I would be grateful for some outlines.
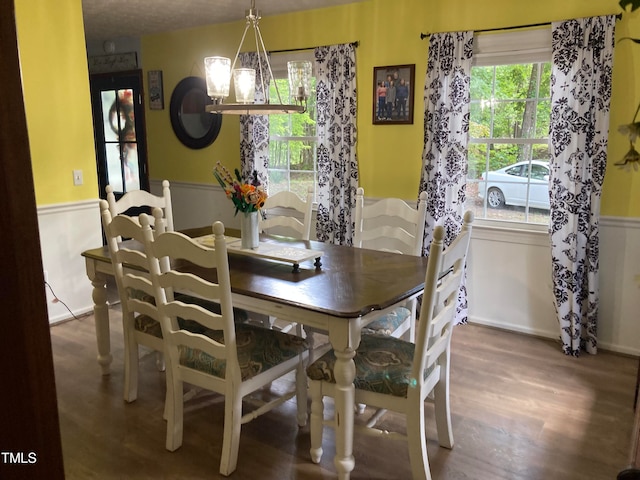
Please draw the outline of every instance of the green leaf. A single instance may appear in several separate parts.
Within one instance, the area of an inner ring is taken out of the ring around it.
[[[220,185],[223,189],[226,188],[226,185],[220,176],[217,171],[214,170],[213,174],[216,179]]]
[[[627,6],[631,5],[631,12],[635,11],[636,9],[640,8],[640,0],[619,0],[619,4],[622,9],[626,11],[627,7]]]

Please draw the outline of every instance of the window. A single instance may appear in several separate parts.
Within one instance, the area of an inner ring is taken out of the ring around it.
[[[548,137],[550,117],[550,82],[551,70],[550,31],[547,29],[533,32],[521,32],[475,37],[474,64],[471,71],[471,104],[466,207],[473,209],[477,218],[543,224],[549,223],[549,163],[550,157]]]
[[[315,76],[311,83],[311,94],[308,100],[308,107],[306,112],[302,114],[293,114],[271,115],[269,119],[269,130],[270,140],[268,174],[270,195],[284,190],[292,191],[302,198],[306,198],[308,186],[313,186],[315,194],[317,182],[317,157],[316,152],[318,140],[316,130],[316,105]],[[271,64],[275,81],[271,82],[269,88],[269,97],[271,102],[279,102],[276,85],[283,103],[291,103],[287,77],[287,62],[293,60],[309,60],[313,62],[313,51],[305,51],[294,55],[290,53],[286,54],[273,55]]]

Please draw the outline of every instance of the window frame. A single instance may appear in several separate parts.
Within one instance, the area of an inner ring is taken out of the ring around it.
[[[474,35],[472,67],[491,67],[503,65],[538,63],[551,63],[552,59],[551,36],[551,27],[544,27],[535,29],[507,32],[488,32]],[[479,225],[517,230],[529,230],[539,232],[548,231],[548,223],[533,223],[523,220],[504,220],[477,216],[476,220]],[[470,133],[469,138],[469,145],[486,145],[487,149],[492,144],[517,144],[521,145],[548,144],[548,138],[516,138],[518,142],[514,142],[514,138],[472,138]],[[467,183],[477,183],[480,189],[482,183],[487,183],[479,179],[470,181],[467,177]],[[531,178],[533,178],[532,163],[529,169]],[[485,199],[483,207],[488,210]],[[527,181],[527,192],[531,186]],[[536,93],[536,100],[541,97]],[[525,211],[528,215],[528,206]],[[487,164],[486,171],[489,172]]]
[[[279,171],[286,172],[287,178],[287,190],[291,192],[291,173],[309,173],[313,175],[314,198],[317,193],[318,183],[317,147],[319,143],[319,136],[316,129],[316,135],[309,136],[273,135],[269,132],[269,141],[280,141],[284,142],[299,141],[313,143],[313,170],[291,170],[291,162],[290,151],[288,151],[287,168],[272,168],[268,167],[267,174],[270,178],[270,171]],[[312,76],[316,78],[316,72],[314,58],[314,50],[311,49],[294,52],[280,52],[272,54],[270,58],[270,63],[274,79],[288,79],[287,63],[290,61],[310,61],[313,66],[313,71]],[[301,115],[300,114],[281,114],[288,115],[290,119],[292,115]],[[310,95],[315,95],[315,89],[313,89]],[[283,92],[280,90],[280,95],[284,97]],[[306,195],[300,198],[305,201]],[[311,118],[315,122],[317,118]]]

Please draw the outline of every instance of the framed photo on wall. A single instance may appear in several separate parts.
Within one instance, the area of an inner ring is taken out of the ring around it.
[[[374,81],[373,90],[373,124],[413,124],[414,82],[415,64],[374,67],[373,72]]]
[[[149,108],[152,110],[164,110],[164,105],[163,84],[162,71],[160,70],[152,70],[148,72],[149,100]]]

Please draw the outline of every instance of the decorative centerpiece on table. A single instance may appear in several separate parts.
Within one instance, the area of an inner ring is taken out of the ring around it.
[[[254,170],[249,181],[244,181],[238,169],[234,169],[235,179],[231,174],[220,162],[217,162],[213,172],[214,176],[225,192],[227,196],[233,203],[235,207],[235,216],[241,211],[241,245],[243,249],[257,249],[259,238],[258,217],[259,211],[263,206],[268,195],[261,184],[258,178],[258,172]]]

